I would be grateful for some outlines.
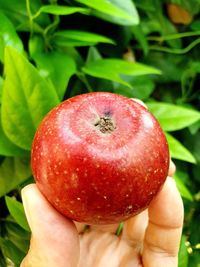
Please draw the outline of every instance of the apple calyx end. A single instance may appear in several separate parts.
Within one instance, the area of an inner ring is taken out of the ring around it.
[[[93,125],[96,127],[103,133],[112,133],[115,129],[116,127],[113,122],[111,118],[109,117],[100,117],[99,120]]]

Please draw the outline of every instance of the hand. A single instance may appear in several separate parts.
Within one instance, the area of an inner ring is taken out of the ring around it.
[[[183,222],[183,206],[181,198],[174,182],[172,178],[168,177],[162,189],[157,196],[151,203],[148,209],[140,214],[126,221],[122,232],[120,236],[115,235],[118,225],[102,226],[91,226],[87,231],[83,231],[84,225],[78,223],[74,223],[57,212],[46,200],[34,184],[26,186],[22,191],[22,196],[26,214],[32,233],[32,235],[29,252],[21,264],[21,267],[121,267],[163,267],[177,267],[177,258]],[[171,175],[175,168],[172,163],[168,174]]]

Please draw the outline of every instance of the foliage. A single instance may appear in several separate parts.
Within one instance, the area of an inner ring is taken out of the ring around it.
[[[128,0],[124,1],[116,0],[25,0],[0,0],[0,59],[1,63],[0,86],[1,121],[0,128],[0,266],[5,266],[10,259],[17,267],[27,252],[30,236],[21,201],[20,191],[24,184],[32,182],[30,166],[30,153],[32,140],[37,126],[48,111],[62,100],[78,94],[94,91],[108,91],[143,100],[158,119],[166,133],[170,148],[171,155],[177,166],[177,171],[175,177],[176,182],[184,201],[185,213],[184,231],[179,254],[179,267],[195,267],[200,266],[200,229],[199,224],[200,202],[200,111],[200,74],[199,46],[200,22],[199,16],[200,8],[200,0],[189,1],[185,0]]]

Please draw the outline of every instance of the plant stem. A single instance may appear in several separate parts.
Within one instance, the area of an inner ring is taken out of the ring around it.
[[[33,31],[33,20],[31,11],[30,4],[29,0],[26,0],[26,7],[29,20],[30,26],[30,34],[32,37]]]
[[[174,54],[184,54],[188,52],[192,49],[197,45],[200,44],[200,38],[198,38],[192,42],[186,47],[182,49],[172,49],[168,47],[163,47],[154,45],[150,46],[149,47],[150,50],[152,50],[164,52]]]
[[[86,87],[89,92],[93,92],[93,90],[88,81],[84,73],[80,72],[77,72],[77,77],[84,83]]]
[[[169,35],[163,36],[151,36],[147,37],[148,40],[162,42],[164,41],[178,39],[188,37],[194,36],[198,36],[200,35],[200,31],[195,31],[197,32],[186,32]]]

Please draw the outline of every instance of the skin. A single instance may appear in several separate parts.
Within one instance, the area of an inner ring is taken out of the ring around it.
[[[78,223],[74,223],[57,212],[42,195],[35,184],[28,185],[22,191],[22,196],[26,214],[32,233],[30,249],[20,267],[56,267],[103,267],[107,266],[112,267],[158,267],[162,266],[169,267],[178,267],[177,258],[179,246],[183,223],[183,204],[180,195],[172,178],[168,177],[162,189],[156,197],[151,203],[148,209],[136,216],[126,221],[122,232],[120,236],[114,235],[118,225],[100,226],[92,226],[86,231],[82,231],[84,226]],[[174,165],[171,163],[169,172],[170,176],[174,171]]]
[[[31,165],[36,183],[41,192],[60,213],[73,220],[83,222],[87,224],[102,224],[119,223],[139,213],[146,208],[162,186],[167,176],[169,165],[169,155],[167,142],[163,132],[157,121],[147,109],[131,99],[115,94],[103,92],[94,92],[73,97],[65,101],[48,113],[37,130],[32,147]]]
[[[136,216],[124,222],[124,226],[120,236],[116,236],[117,224],[113,225],[96,225],[90,226],[88,230],[84,231],[85,225],[74,222],[64,217],[53,208],[40,192],[35,184],[28,185],[22,191],[22,197],[26,215],[32,232],[29,252],[23,261],[20,267],[85,267],[103,267],[107,266],[112,267],[158,267],[162,266],[169,267],[178,267],[178,253],[183,224],[183,203],[175,183],[171,177],[168,177],[162,189],[149,205],[148,209]],[[172,176],[175,171],[175,166],[172,161],[170,164],[168,175]]]

